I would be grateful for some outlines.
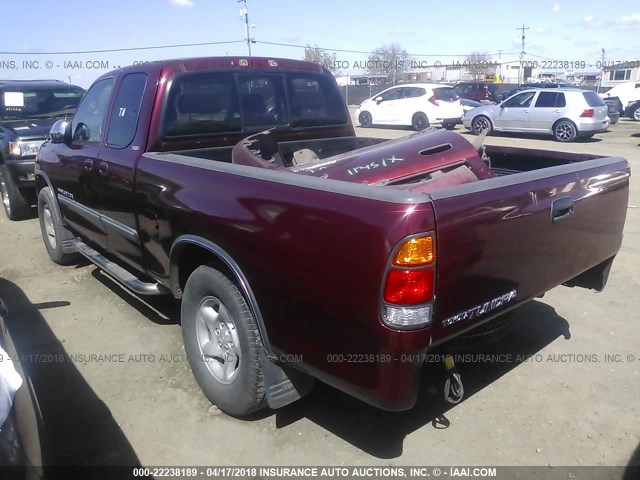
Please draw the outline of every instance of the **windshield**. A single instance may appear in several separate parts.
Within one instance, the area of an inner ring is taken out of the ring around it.
[[[82,89],[50,89],[22,90],[16,89],[10,91],[8,90],[0,93],[0,117],[4,119],[35,118],[42,118],[71,113],[76,109],[84,93]]]
[[[240,73],[222,72],[185,74],[174,80],[168,98],[164,123],[164,135],[168,137],[239,132],[245,130],[282,126],[297,127],[309,127],[335,125],[344,125],[348,120],[346,108],[340,92],[326,76],[309,73],[296,73],[244,72]]]

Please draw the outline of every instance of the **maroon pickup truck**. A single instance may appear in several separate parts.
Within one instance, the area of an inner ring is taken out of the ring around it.
[[[455,132],[428,131],[391,141],[356,137],[346,107],[331,73],[318,65],[292,60],[257,58],[204,58],[169,61],[122,69],[101,76],[86,93],[73,119],[56,123],[36,162],[39,216],[45,247],[54,263],[71,264],[82,254],[118,281],[141,295],[169,294],[182,301],[181,320],[185,347],[194,375],[208,398],[228,414],[242,416],[265,406],[280,407],[308,393],[314,377],[385,410],[409,409],[415,404],[425,352],[563,284],[602,290],[621,241],[627,206],[630,169],[625,159],[500,147],[475,147]]]

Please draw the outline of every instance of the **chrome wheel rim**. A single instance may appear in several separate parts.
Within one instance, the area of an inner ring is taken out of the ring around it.
[[[57,242],[54,224],[51,212],[49,206],[45,204],[43,210],[43,219],[46,236],[50,245],[54,250],[57,246]]]
[[[473,130],[475,134],[479,134],[483,132],[484,131],[489,129],[489,123],[487,119],[483,118],[479,118],[474,120],[473,125],[474,123],[474,128]]]
[[[573,134],[573,127],[570,125],[566,123],[562,123],[556,127],[556,135],[558,139],[562,140],[566,140],[570,139]]]
[[[633,115],[634,120],[639,121],[640,121],[640,108],[636,108]]]
[[[196,330],[197,342],[202,360],[213,377],[222,384],[232,384],[238,376],[241,358],[241,348],[237,330],[229,311],[219,299],[210,296],[203,299],[197,311],[196,324]]]
[[[6,212],[9,217],[11,213],[11,207],[4,176],[0,176],[0,194],[2,197],[3,204]]]

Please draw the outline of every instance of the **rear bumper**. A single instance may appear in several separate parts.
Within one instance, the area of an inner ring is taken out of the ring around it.
[[[582,133],[588,132],[589,133],[597,133],[606,131],[610,124],[610,120],[608,116],[607,119],[603,121],[593,122],[582,122],[577,125],[579,132]]]
[[[432,122],[430,119],[430,123],[433,125],[444,125],[448,124],[453,125],[461,124],[462,122],[462,116],[458,117],[448,118],[435,118]]]

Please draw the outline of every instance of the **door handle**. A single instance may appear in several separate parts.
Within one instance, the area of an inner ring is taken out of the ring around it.
[[[93,160],[91,159],[85,159],[84,166],[85,167],[83,167],[85,171],[89,172],[92,170],[93,166]]]
[[[108,163],[103,161],[102,160],[99,164],[99,166],[98,171],[100,175],[106,176],[108,173]]]
[[[559,223],[566,220],[570,218],[574,215],[575,210],[573,200],[569,197],[563,197],[553,201],[551,207],[551,223]]]

